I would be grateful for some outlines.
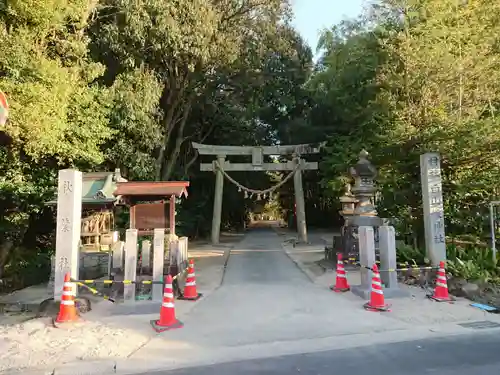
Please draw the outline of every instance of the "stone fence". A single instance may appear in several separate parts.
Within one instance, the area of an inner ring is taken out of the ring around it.
[[[148,280],[163,281],[166,274],[176,275],[188,266],[188,238],[166,235],[164,229],[154,229],[153,243],[146,239],[139,242],[137,229],[127,229],[124,241],[118,241],[113,246],[111,252],[80,252],[78,279],[98,279],[103,278],[108,279],[112,276],[117,280],[125,280],[138,281],[138,274],[142,280],[145,275]],[[123,288],[123,296],[125,301],[134,301],[136,297],[136,284],[125,284]],[[162,301],[163,285],[155,283],[152,287],[152,300]],[[51,284],[53,283],[55,268],[54,256],[52,260]]]

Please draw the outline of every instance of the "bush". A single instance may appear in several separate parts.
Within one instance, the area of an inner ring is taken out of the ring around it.
[[[475,246],[470,246],[460,247],[452,244],[447,246],[447,271],[449,272],[454,276],[470,281],[485,283],[498,283],[500,275],[498,267],[498,257],[494,260],[492,249],[488,248],[483,248]]]
[[[412,246],[404,244],[399,244],[396,251],[397,255],[397,260],[399,264],[414,265],[423,265],[429,263],[425,256],[425,251],[421,249],[412,247]]]

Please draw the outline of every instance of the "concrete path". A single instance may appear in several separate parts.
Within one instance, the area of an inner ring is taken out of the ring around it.
[[[180,363],[189,358],[211,358],[215,360],[222,357],[230,350],[234,353],[236,348],[246,351],[249,346],[269,345],[300,340],[307,340],[352,334],[371,333],[392,330],[404,330],[411,325],[380,314],[370,314],[363,310],[361,300],[351,300],[312,283],[308,278],[286,254],[281,245],[282,239],[273,230],[259,229],[251,231],[231,252],[222,286],[207,298],[198,302],[184,319],[185,328],[169,332],[155,338],[130,357],[140,360],[170,359]]]

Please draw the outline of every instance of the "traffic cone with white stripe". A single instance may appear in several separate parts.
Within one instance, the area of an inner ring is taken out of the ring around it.
[[[336,277],[336,281],[335,285],[331,286],[330,289],[338,293],[339,292],[345,292],[350,290],[350,287],[348,283],[346,273],[343,262],[341,253],[337,253],[337,264]]]
[[[195,301],[201,298],[202,294],[197,292],[196,280],[194,266],[194,260],[189,260],[188,273],[183,294],[178,299],[182,300]]]
[[[371,296],[370,301],[363,305],[364,308],[369,311],[382,312],[386,312],[390,311],[389,309],[390,305],[386,304],[384,298],[381,280],[377,265],[374,263],[372,270],[372,285]]]
[[[453,299],[449,295],[448,291],[446,275],[445,270],[445,262],[441,260],[437,275],[436,286],[432,295],[428,295],[428,298],[438,302],[453,302]]]
[[[60,305],[60,309],[58,315],[54,321],[55,324],[74,322],[78,321],[79,319],[75,305],[73,285],[70,280],[70,274],[68,271],[65,275]]]
[[[159,333],[169,330],[183,327],[183,323],[178,320],[175,315],[175,311],[174,298],[172,286],[172,276],[168,274],[166,281],[164,289],[163,300],[162,305],[160,309],[160,320],[152,320],[151,324],[154,330]]]

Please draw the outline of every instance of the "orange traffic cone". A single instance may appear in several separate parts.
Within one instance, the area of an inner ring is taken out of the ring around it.
[[[337,253],[337,260],[336,281],[335,285],[331,286],[330,289],[336,292],[345,292],[350,290],[350,286],[349,286],[346,275],[346,271],[345,271],[341,253]]]
[[[183,327],[183,323],[176,319],[175,313],[174,298],[172,286],[172,276],[168,274],[166,281],[164,289],[163,301],[160,310],[160,320],[152,320],[151,324],[154,330],[159,333],[169,330]]]
[[[64,323],[75,322],[79,320],[79,317],[76,310],[72,284],[70,281],[70,274],[68,271],[65,275],[59,313],[54,322],[55,323]]]
[[[177,299],[184,300],[195,301],[199,299],[203,294],[197,292],[195,273],[194,266],[194,261],[191,259],[189,262],[188,270],[188,274],[186,279],[185,288],[183,294]]]
[[[372,270],[372,287],[370,301],[363,306],[367,311],[384,312],[390,311],[389,309],[390,305],[386,304],[385,303],[381,281],[380,276],[377,265],[374,263]]]
[[[435,301],[440,302],[453,302],[453,299],[449,295],[447,286],[447,282],[445,270],[445,262],[441,260],[437,275],[436,286],[432,295],[428,295],[427,297]]]

